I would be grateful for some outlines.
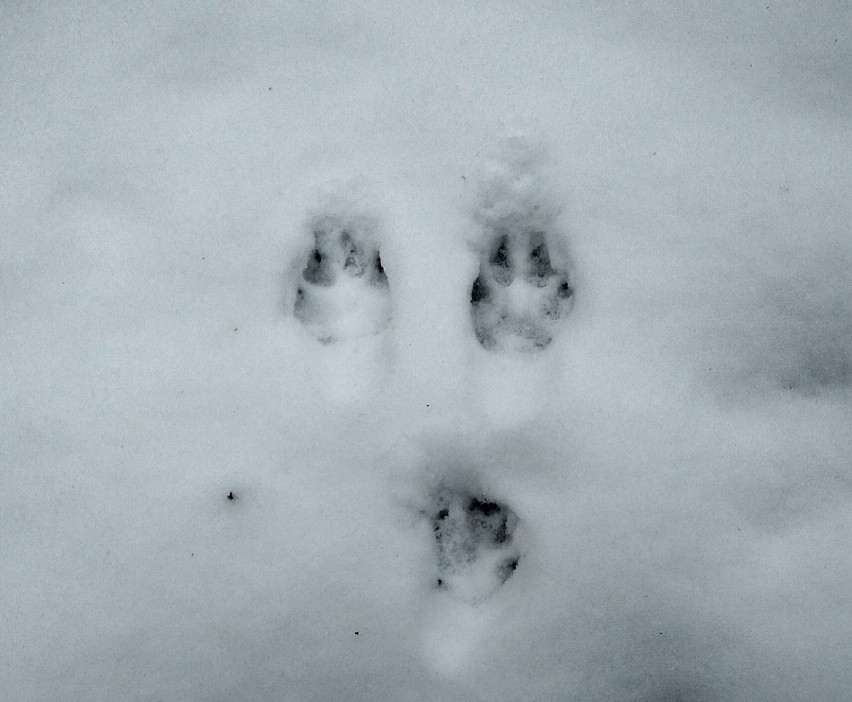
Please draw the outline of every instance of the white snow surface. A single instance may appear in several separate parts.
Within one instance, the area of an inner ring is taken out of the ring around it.
[[[0,700],[585,701],[848,700],[852,686],[852,41],[849,3],[366,2],[112,3],[68,2],[0,5],[0,302],[3,312],[0,467]],[[530,210],[557,218],[573,263],[574,306],[548,348],[529,354],[484,350],[473,334],[469,296],[480,265],[483,192],[499,207],[498,173],[508,180],[535,177]],[[322,343],[293,315],[294,294],[312,242],[309,221],[337,198],[356,203],[375,218],[393,317],[381,333]],[[436,585],[435,493],[448,484],[505,506],[516,516],[517,569],[488,597],[464,598]]]

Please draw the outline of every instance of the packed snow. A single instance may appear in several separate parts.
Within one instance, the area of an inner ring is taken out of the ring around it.
[[[852,138],[852,12],[845,2],[761,4],[480,2],[166,3],[4,3],[1,7],[0,293],[3,307],[0,700],[516,701],[848,701],[852,684]]]

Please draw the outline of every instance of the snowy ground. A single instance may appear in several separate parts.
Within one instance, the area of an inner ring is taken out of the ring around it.
[[[0,700],[543,700],[723,701],[848,700],[852,682],[852,235],[852,44],[847,3],[512,3],[244,3],[216,10],[203,3],[4,3],[0,9],[0,227],[3,328],[0,547]],[[550,261],[535,252],[539,235],[547,238]]]

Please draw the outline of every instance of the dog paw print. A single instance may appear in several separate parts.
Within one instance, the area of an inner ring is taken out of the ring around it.
[[[368,217],[339,214],[325,214],[314,219],[311,224],[314,244],[306,259],[297,287],[293,313],[321,342],[326,343],[377,334],[387,327],[391,319],[391,301],[389,284],[375,239],[376,223]]]
[[[431,519],[436,546],[437,564],[436,587],[468,602],[480,601],[490,596],[514,574],[520,561],[520,554],[513,541],[519,518],[506,506],[483,496],[455,490],[444,490],[437,495]]]
[[[479,274],[473,284],[470,297],[471,313],[475,335],[482,346],[491,350],[533,352],[547,347],[554,338],[559,322],[572,308],[574,291],[566,262],[561,265],[554,261],[551,254],[553,234],[512,218],[495,223],[486,236],[487,244],[481,258]]]

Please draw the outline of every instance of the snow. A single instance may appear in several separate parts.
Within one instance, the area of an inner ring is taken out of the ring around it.
[[[0,700],[846,700],[851,687],[852,370],[852,149],[849,10],[843,2],[715,5],[554,3],[276,3],[254,0],[226,9],[195,3],[3,5],[0,116],[0,297],[3,309],[0,644]],[[547,235],[570,253],[574,307],[558,320],[552,342],[529,353],[482,348],[474,332],[470,299],[489,244],[483,196],[497,213],[512,200],[494,183],[513,183],[534,197]],[[293,312],[317,217],[357,218],[365,214],[388,281],[387,294],[365,304],[356,277],[336,292],[355,312],[334,306],[342,335],[326,343]],[[471,499],[494,503],[511,516],[514,571],[495,582],[503,553],[469,520]],[[433,523],[450,494],[462,557],[448,565]],[[435,586],[443,572],[455,587]]]

